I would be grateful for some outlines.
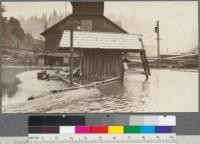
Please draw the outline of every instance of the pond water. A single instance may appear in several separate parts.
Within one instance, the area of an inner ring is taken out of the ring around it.
[[[37,73],[41,71],[42,70],[33,70],[21,69],[17,68],[19,69],[4,69],[3,72],[2,77],[4,80],[3,95],[3,99],[2,97],[3,103],[3,105],[15,104],[17,103],[26,102],[28,98],[32,97],[36,97],[42,95],[48,95],[51,90],[58,89],[66,88],[67,84],[62,81],[50,80],[51,81],[43,80],[37,80]],[[53,75],[55,72],[55,70],[48,70],[48,74]]]
[[[101,94],[94,97],[90,97],[86,99],[82,99],[75,103],[70,104],[63,108],[57,110],[53,110],[53,112],[90,112],[117,112],[121,113],[126,112],[191,112],[198,111],[198,72],[193,72],[169,70],[152,70],[152,75],[149,80],[145,80],[145,76],[140,74],[135,74],[132,72],[126,72],[124,83],[120,81],[108,84],[103,85],[97,88]]]
[[[1,78],[2,82],[2,91],[3,99],[6,95],[9,99],[10,98],[16,93],[17,89],[17,84],[21,83],[20,82],[18,78],[17,79],[16,75],[25,71],[27,71],[27,69],[25,68],[2,68]]]
[[[166,69],[151,69],[151,77],[147,80],[145,80],[145,76],[142,74],[135,73],[132,71],[126,71],[125,76],[124,82],[118,81],[101,85],[96,88],[99,94],[85,98],[85,99],[82,98],[76,102],[72,102],[65,106],[58,106],[54,109],[50,111],[54,113],[59,112],[66,113],[78,113],[82,112],[91,113],[99,113],[116,112],[120,113],[127,112],[198,112],[198,72],[196,71],[170,70]],[[38,85],[38,82],[36,76],[37,70],[30,72],[27,71],[19,74],[18,73],[18,77],[24,81],[17,84],[17,90],[10,98],[8,95],[4,95],[3,100],[4,105],[13,103],[26,101],[29,96],[35,95],[47,92],[53,89],[61,89],[66,87],[66,84],[60,81],[40,81]]]

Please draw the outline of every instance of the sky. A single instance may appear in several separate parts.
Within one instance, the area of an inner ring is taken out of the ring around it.
[[[156,45],[156,35],[154,32],[154,26],[156,25],[156,21],[159,20],[160,24],[161,48],[161,53],[174,52],[185,52],[198,45],[198,1],[184,1],[180,2],[174,1],[164,1],[144,2],[146,1],[138,2],[139,1],[131,2],[105,2],[104,15],[108,17],[111,17],[113,21],[119,21],[122,23],[122,27],[130,33],[137,33],[145,35],[143,39],[145,45],[153,46],[155,51]],[[6,11],[3,15],[8,17],[13,16],[17,18],[23,17],[27,18],[33,15],[42,16],[45,12],[47,15],[51,14],[54,9],[59,13],[72,12],[72,8],[70,2],[3,2],[3,5],[5,5]]]

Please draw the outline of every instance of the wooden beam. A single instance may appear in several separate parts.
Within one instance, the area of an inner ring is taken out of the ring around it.
[[[149,78],[148,75],[147,68],[145,62],[144,55],[143,54],[143,50],[141,50],[140,53],[142,63],[145,74],[147,80]]]
[[[56,90],[52,90],[49,92],[54,93],[65,92],[66,91],[78,89],[83,88],[95,87],[96,86],[104,83],[108,83],[113,81],[118,80],[121,78],[119,77],[115,77],[117,78],[113,78],[101,81],[91,83],[91,84],[84,85],[71,87],[63,89]]]

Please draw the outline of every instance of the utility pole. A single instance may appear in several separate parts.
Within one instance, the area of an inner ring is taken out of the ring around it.
[[[157,67],[160,68],[160,28],[159,21],[157,21],[156,23],[155,30],[156,34],[157,32],[157,39],[156,37],[157,43]]]
[[[45,18],[44,26],[44,30],[47,30],[48,26],[47,18],[46,20]]]
[[[67,1],[65,1],[65,18],[67,15]]]
[[[70,23],[70,84],[73,85],[73,19],[71,16]]]

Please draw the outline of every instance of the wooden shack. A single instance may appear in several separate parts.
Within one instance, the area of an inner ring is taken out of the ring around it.
[[[45,40],[45,48],[44,61],[45,65],[63,65],[69,54],[69,50],[59,48],[59,43],[61,39],[64,30],[69,30],[70,28],[70,22],[73,21],[73,29],[76,30],[84,31],[97,32],[104,32],[123,33],[127,33],[124,29],[120,27],[116,24],[107,18],[103,15],[104,9],[104,2],[71,2],[73,9],[72,14],[71,14],[65,18],[54,25],[48,28],[48,29],[41,33],[44,36]],[[75,64],[77,60],[75,57]]]
[[[83,78],[102,79],[117,77],[122,77],[123,74],[122,69],[122,53],[125,52],[142,52],[142,46],[138,39],[135,35],[131,35],[122,28],[115,23],[110,20],[103,15],[104,9],[104,2],[71,2],[73,9],[72,14],[68,16],[54,25],[41,33],[45,38],[45,50],[44,61],[45,65],[63,65],[65,60],[65,59],[69,58],[70,52],[70,30],[74,30],[73,42],[73,46],[74,50],[73,55],[77,57],[74,59],[74,64],[73,69],[80,65],[80,71]],[[142,59],[143,63],[143,67],[145,64],[145,59]],[[141,59],[143,54],[141,53]],[[145,77],[148,77],[147,73]]]
[[[96,32],[77,31],[73,31],[73,49],[78,52],[81,53],[80,56],[80,68],[83,78],[92,79],[107,79],[119,77],[120,79],[122,76],[122,68],[123,64],[122,59],[122,53],[125,52],[139,52],[142,50],[142,46],[136,35],[121,33]],[[60,44],[60,47],[64,49],[70,49],[70,31],[64,31]]]

